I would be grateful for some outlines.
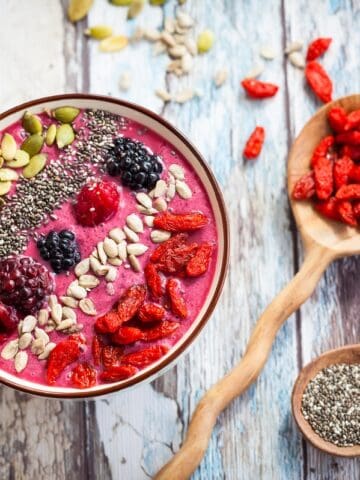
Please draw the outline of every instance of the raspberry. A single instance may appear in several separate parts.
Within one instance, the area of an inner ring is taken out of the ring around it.
[[[208,219],[203,213],[199,212],[180,214],[173,214],[168,212],[164,212],[157,215],[154,220],[154,227],[165,230],[171,232],[183,232],[196,230],[203,227],[208,223]]]
[[[4,305],[5,304],[0,303],[0,337],[3,332],[7,333],[13,331],[16,327],[19,321],[19,319],[17,316],[15,309],[13,307]]]
[[[123,380],[132,376],[137,372],[137,368],[133,366],[129,365],[120,365],[118,366],[114,366],[109,368],[103,372],[101,373],[100,378],[102,381],[109,382],[113,382]]]
[[[197,250],[195,255],[189,262],[186,267],[186,274],[191,277],[196,277],[201,275],[205,273],[208,269],[211,257],[212,251],[212,246],[209,244],[201,244]]]
[[[72,371],[71,376],[71,381],[74,386],[78,388],[90,388],[96,384],[96,370],[90,365],[86,363],[82,363],[77,365]]]
[[[181,294],[180,283],[177,279],[172,278],[168,280],[166,287],[170,299],[171,309],[174,314],[182,318],[186,318],[187,314],[187,310],[186,305],[184,299]]]
[[[164,320],[163,319],[165,315],[165,309],[160,305],[158,305],[154,303],[144,303],[140,309],[139,312],[138,316],[140,321],[145,323]]]
[[[81,225],[88,226],[95,226],[110,219],[117,212],[119,204],[120,196],[115,184],[111,182],[97,181],[84,186],[77,197],[77,202],[74,207],[77,220]]]
[[[32,258],[23,256],[11,256],[0,260],[0,299],[4,304],[13,306],[20,312],[25,314],[32,313],[40,309],[43,305],[48,295],[52,293],[54,289],[54,281],[52,276],[46,267],[34,261]]]

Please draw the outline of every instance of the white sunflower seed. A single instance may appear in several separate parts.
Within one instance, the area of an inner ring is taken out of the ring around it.
[[[160,198],[155,199],[153,203],[154,208],[159,212],[163,212],[163,211],[167,210],[167,204],[164,198],[162,197],[158,197]]]
[[[173,18],[169,17],[168,16],[165,20],[164,25],[165,30],[171,34],[175,32],[175,21]]]
[[[110,258],[109,257],[108,262],[110,265],[118,267],[121,266],[122,262],[123,261],[119,258],[118,257],[114,258]]]
[[[108,295],[112,296],[116,293],[115,292],[114,284],[110,282],[106,284],[106,291]]]
[[[88,273],[90,266],[90,260],[89,258],[85,258],[76,265],[74,271],[76,276],[79,277],[84,274]]]
[[[92,271],[96,274],[97,274],[97,272],[102,266],[100,262],[96,258],[92,257],[90,257],[90,266]]]
[[[71,327],[71,326],[75,324],[75,320],[70,318],[68,318],[64,320],[56,327],[57,332],[58,331],[62,331],[67,329]]]
[[[73,308],[77,308],[79,302],[74,298],[73,297],[65,296],[61,296],[60,299],[63,304],[64,305]]]
[[[186,38],[184,41],[184,45],[185,45],[188,51],[192,56],[196,56],[197,54],[197,45],[195,40],[191,38]]]
[[[94,258],[98,260],[99,260],[98,252],[96,248],[92,251],[92,252],[90,256],[90,260],[92,256]]]
[[[49,307],[51,308],[56,304],[58,303],[58,300],[56,295],[52,294],[53,295],[50,295],[48,302]]]
[[[129,255],[129,262],[132,268],[135,272],[141,272],[142,270],[140,263],[136,256],[133,255]]]
[[[84,326],[85,325],[77,323],[75,324],[74,324],[65,330],[67,334],[77,333],[83,330]]]
[[[84,288],[88,289],[92,289],[98,286],[100,282],[100,280],[96,277],[93,275],[86,274],[88,275],[83,275],[79,277],[79,285]]]
[[[123,72],[120,77],[119,82],[119,87],[122,91],[126,91],[130,88],[131,84],[131,76],[129,72]]]
[[[25,333],[20,336],[18,346],[20,350],[28,348],[31,343],[33,339],[32,334],[30,333]]]
[[[35,329],[35,336],[37,339],[39,338],[43,340],[45,346],[48,342],[49,344],[49,337],[45,331],[44,330],[37,327]]]
[[[118,246],[118,255],[121,260],[124,261],[127,259],[127,244],[125,240],[121,242],[120,242]]]
[[[296,67],[301,69],[305,68],[305,64],[306,64],[303,54],[297,51],[294,51],[290,53],[288,57],[292,65]]]
[[[137,208],[139,212],[145,215],[152,215],[157,213],[157,210],[153,208],[146,208],[141,205],[137,205]]]
[[[125,235],[122,229],[118,227],[117,227],[109,231],[109,237],[117,243],[119,243],[123,240],[125,239]]]
[[[113,258],[117,256],[117,245],[115,241],[110,238],[106,237],[103,243],[103,247],[106,254],[108,258]]]
[[[171,94],[166,90],[164,89],[157,89],[156,88],[155,93],[159,98],[165,102],[169,102],[172,98]]]
[[[142,233],[144,229],[143,228],[143,224],[141,219],[138,215],[134,214],[131,214],[127,216],[126,221],[128,227],[136,233]]]
[[[136,242],[135,243],[139,241],[139,236],[131,229],[126,226],[124,226],[124,232],[128,241],[132,242]]]
[[[84,299],[83,299],[79,302],[79,306],[83,313],[84,313],[87,315],[92,316],[97,315],[97,312],[94,304],[92,300],[88,298]]]
[[[114,282],[117,276],[117,269],[114,267],[109,267],[108,270],[107,275],[106,273],[105,280],[108,282]]]
[[[153,47],[153,54],[155,55],[159,55],[167,51],[167,45],[162,41],[156,41]]]
[[[27,352],[23,351],[21,351],[16,354],[14,362],[15,370],[19,373],[24,370],[27,365],[28,361],[28,356]]]
[[[48,333],[52,332],[53,330],[54,332],[55,327],[52,323],[51,326],[49,323],[47,326],[46,325],[44,330]]]
[[[192,197],[192,192],[190,188],[186,183],[186,182],[180,180],[176,180],[176,191],[181,198],[184,199],[188,199]]]
[[[127,247],[127,251],[128,255],[132,255],[139,256],[144,254],[148,249],[149,248],[145,245],[140,243],[132,243],[134,244],[129,244]]]
[[[183,57],[187,51],[186,47],[183,45],[176,45],[176,46],[169,48],[168,52],[171,57],[176,59],[179,58]]]
[[[161,243],[167,240],[171,237],[171,233],[166,231],[160,230],[152,230],[150,237],[153,243]]]
[[[31,345],[31,352],[36,355],[40,355],[44,351],[45,347],[45,343],[43,339],[42,338],[38,338],[34,340],[33,341]]]
[[[144,218],[144,222],[148,227],[152,228],[154,223],[154,216],[145,216]]]
[[[270,46],[263,46],[260,50],[260,56],[267,60],[273,60],[276,56],[276,51]]]
[[[175,183],[170,183],[168,186],[166,194],[166,200],[169,201],[170,201],[175,197],[176,191]]]
[[[294,41],[292,42],[291,42],[287,45],[285,50],[285,54],[289,54],[296,51],[301,51],[303,47],[303,42],[301,41]]]
[[[105,265],[107,262],[107,256],[104,249],[104,241],[103,243],[102,241],[97,244],[97,250],[99,259],[101,263],[101,264]]]
[[[22,333],[23,320],[21,320],[18,324],[17,329],[19,337]]]
[[[10,360],[10,359],[14,358],[18,351],[19,345],[19,341],[18,339],[14,339],[7,343],[1,352],[1,357],[6,360]]]
[[[187,13],[182,11],[178,11],[176,15],[176,18],[178,23],[180,27],[188,29],[194,25],[194,21]]]
[[[163,180],[161,179],[157,181],[154,191],[154,198],[157,198],[162,196],[165,194],[167,186],[166,182]],[[171,168],[170,166],[169,168]]]
[[[195,92],[194,89],[190,88],[187,88],[179,92],[175,95],[174,100],[178,103],[184,103],[190,100],[195,96]]]
[[[259,76],[264,70],[264,65],[262,64],[256,64],[258,65],[254,65],[254,66],[248,73],[245,77],[246,78],[254,78]]]
[[[171,164],[169,167],[169,171],[175,178],[176,179],[180,180],[184,180],[185,176],[184,174],[184,170],[180,165],[176,164]]]
[[[136,200],[142,205],[146,208],[151,208],[152,206],[152,201],[150,197],[146,194],[144,192],[140,192],[136,194]]]
[[[61,320],[62,316],[62,312],[63,308],[60,304],[55,304],[51,310],[51,317],[53,321],[57,324],[59,324]],[[72,282],[72,284],[69,284],[71,285],[76,282]],[[68,291],[69,291],[70,286],[69,285]]]
[[[184,53],[181,59],[181,67],[183,72],[185,73],[189,73],[192,69],[193,65],[193,61],[192,56],[188,53]]]
[[[29,315],[24,318],[22,328],[22,333],[27,333],[32,332],[32,331],[35,327],[37,323],[37,319],[33,315]]]
[[[69,286],[67,290],[67,295],[70,296],[74,297],[74,298],[79,300],[85,298],[87,295],[87,293],[85,289],[79,285],[77,281],[73,281]]]
[[[172,61],[167,65],[166,70],[167,72],[171,73],[175,72],[180,69],[181,69],[181,60],[179,59],[177,59]]]
[[[47,324],[48,323],[49,313],[47,309],[41,309],[38,314],[38,324],[41,326],[43,326]]]
[[[153,42],[160,40],[161,35],[159,31],[154,29],[146,29],[144,32],[144,36],[146,40]]]
[[[75,311],[70,307],[63,307],[63,309],[62,320],[70,318],[71,319],[75,321],[77,317]]]
[[[52,342],[51,342],[46,345],[44,350],[38,357],[39,360],[42,360],[47,359],[52,350],[56,347],[56,344]]]
[[[214,82],[216,86],[217,87],[219,88],[220,87],[225,83],[228,77],[228,71],[225,69],[221,69],[217,71],[214,76]]]
[[[172,35],[168,32],[167,31],[163,31],[161,34],[161,39],[166,45],[170,47],[174,47],[176,44],[175,40]]]

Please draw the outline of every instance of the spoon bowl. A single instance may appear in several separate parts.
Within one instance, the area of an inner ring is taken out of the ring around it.
[[[319,371],[332,365],[342,363],[349,364],[360,363],[360,344],[338,348],[328,351],[318,357],[302,369],[295,383],[292,394],[292,409],[293,415],[298,426],[303,435],[313,446],[326,453],[337,456],[350,457],[360,456],[360,445],[345,447],[338,446],[321,438],[312,428],[308,421],[304,417],[302,413],[301,408],[303,394],[309,382],[316,376]]]

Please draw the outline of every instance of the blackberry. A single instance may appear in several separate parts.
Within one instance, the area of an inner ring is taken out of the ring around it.
[[[133,190],[139,190],[144,189],[148,191],[154,188],[161,175],[163,168],[160,157],[149,153],[145,148],[143,143],[126,137],[119,137],[114,140],[114,144],[109,151],[106,166],[108,174],[112,176],[120,176],[123,184]]]
[[[79,247],[76,241],[75,235],[72,231],[66,230],[59,231],[61,232],[51,231],[45,236],[41,236],[36,243],[41,256],[44,260],[49,261],[52,268],[55,273],[59,273],[63,271],[68,271],[81,260],[81,256]]]

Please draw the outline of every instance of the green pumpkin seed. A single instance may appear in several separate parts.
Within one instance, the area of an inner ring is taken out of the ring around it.
[[[199,34],[197,41],[197,46],[199,54],[200,53],[205,53],[210,50],[213,45],[214,41],[214,35],[212,31],[208,30],[204,30],[203,32]]]
[[[17,149],[17,146],[14,138],[11,134],[7,133],[5,133],[2,139],[1,144],[1,148],[2,156],[6,162],[7,161],[13,160],[14,157]]]
[[[0,180],[1,182],[8,181],[14,181],[18,179],[18,174],[13,170],[9,168],[1,168],[0,171]]]
[[[21,150],[17,150],[15,156],[14,160],[11,161],[6,163],[6,166],[10,168],[20,168],[25,166],[29,163],[30,159],[30,158],[29,154],[25,151]]]
[[[53,145],[54,142],[56,137],[56,131],[57,129],[55,124],[51,124],[47,130],[45,139],[46,145],[50,146]]]
[[[108,37],[112,35],[112,28],[108,26],[104,25],[96,25],[85,30],[84,34],[89,36],[94,39],[101,40]]]
[[[24,128],[28,133],[33,134],[38,133],[42,133],[43,126],[38,116],[31,114],[30,112],[26,111],[23,117],[22,124]]]
[[[129,6],[132,2],[132,0],[110,0],[110,3],[117,6]]]
[[[61,149],[70,144],[74,141],[75,137],[74,132],[70,124],[64,124],[60,126],[59,126],[56,132],[56,139],[57,147]]]
[[[31,178],[35,176],[45,167],[47,159],[47,154],[43,154],[39,153],[41,154],[34,155],[30,160],[29,164],[24,168],[22,173],[25,178]]]
[[[0,196],[2,196],[6,194],[10,191],[12,183],[9,181],[3,181],[5,182],[0,182]]]
[[[133,0],[130,5],[127,16],[128,19],[132,19],[139,15],[140,13],[143,9],[145,4],[145,0]]]
[[[70,0],[67,13],[68,13],[68,17],[71,22],[76,22],[80,20],[86,16],[93,4],[93,0]]]
[[[39,134],[33,134],[28,137],[24,141],[21,146],[21,150],[23,150],[28,153],[31,157],[39,153],[43,145],[44,141],[43,137]]]
[[[80,110],[74,107],[64,106],[66,107],[60,107],[54,110],[54,117],[59,121],[66,124],[71,123],[73,122],[80,112]]]

